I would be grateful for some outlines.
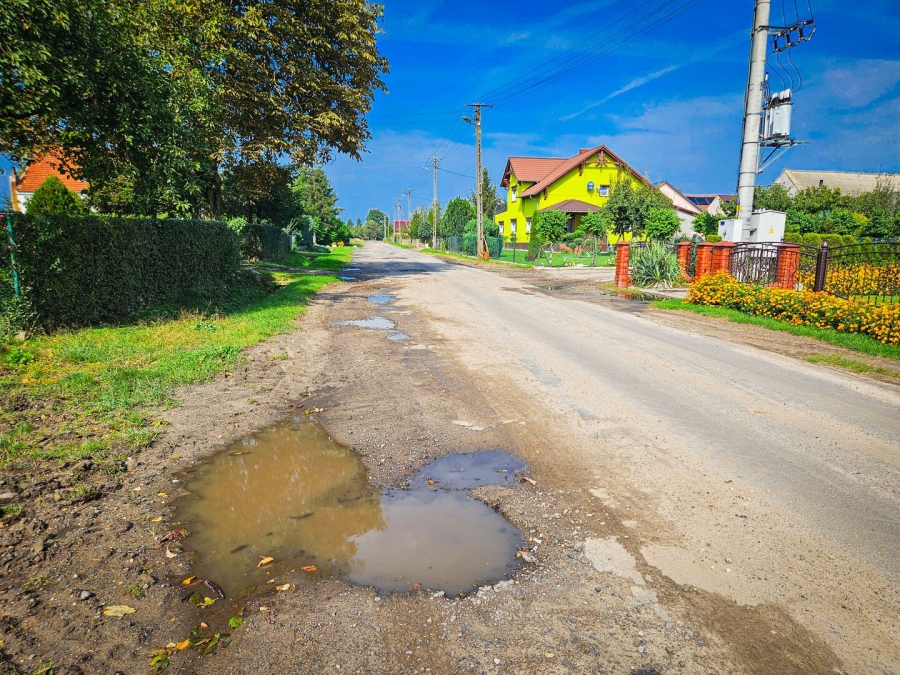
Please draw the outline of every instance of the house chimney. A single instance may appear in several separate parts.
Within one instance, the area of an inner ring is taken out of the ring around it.
[[[584,154],[590,151],[590,148],[586,149],[580,149],[579,151],[579,155],[582,154]]]

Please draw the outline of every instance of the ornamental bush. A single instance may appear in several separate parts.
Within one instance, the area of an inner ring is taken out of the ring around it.
[[[78,216],[48,214],[44,215],[15,215],[13,223],[17,266],[23,297],[38,324],[45,327],[72,327],[129,320],[147,308],[189,301],[196,302],[226,298],[236,280],[240,265],[238,236],[222,223],[205,221],[118,218],[92,215]],[[0,312],[7,313],[11,307],[2,306]]]
[[[752,315],[771,318],[792,324],[828,328],[844,332],[864,334],[888,345],[900,345],[900,304],[875,305],[864,301],[848,300],[828,294],[754,286],[740,283],[725,272],[702,277],[689,288],[688,301],[694,304],[726,307]]]

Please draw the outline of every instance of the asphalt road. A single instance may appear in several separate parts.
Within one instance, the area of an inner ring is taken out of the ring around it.
[[[613,437],[623,424],[639,430],[643,438],[656,439],[654,453],[661,452],[697,472],[732,477],[796,519],[800,526],[836,545],[848,557],[879,570],[894,586],[900,581],[900,389],[748,347],[660,325],[632,311],[621,301],[600,304],[549,296],[528,283],[492,270],[452,264],[412,251],[374,243],[363,248],[353,261],[362,278],[384,277],[406,281],[400,296],[405,308],[429,314],[437,327],[472,361],[483,353],[486,372],[493,368],[531,382],[546,406],[589,422],[599,420]]]

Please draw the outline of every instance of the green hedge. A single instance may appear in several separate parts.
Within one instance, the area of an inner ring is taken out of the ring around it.
[[[191,300],[217,299],[227,295],[240,268],[238,236],[222,223],[207,221],[114,218],[104,216],[18,215],[14,217],[17,266],[23,291],[23,298],[39,324],[46,327],[79,326],[128,320],[149,307]]]
[[[242,257],[246,260],[255,259],[265,261],[274,261],[291,252],[291,237],[282,229],[274,225],[266,223],[248,223],[240,219],[230,222],[230,227],[237,233],[240,241],[240,249]]]

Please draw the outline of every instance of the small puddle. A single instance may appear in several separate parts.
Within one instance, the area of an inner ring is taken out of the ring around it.
[[[393,330],[395,326],[394,322],[382,317],[376,316],[361,320],[350,320],[338,322],[335,325],[343,326],[347,326],[351,325],[363,328],[382,330]]]
[[[408,335],[399,332],[395,332],[388,336],[388,340],[395,341],[399,341],[406,340],[410,339]]]
[[[469,495],[468,490],[483,485],[515,485],[515,473],[526,467],[520,460],[500,450],[448,456],[425,467],[411,479],[409,489],[380,489],[369,484],[360,454],[333,441],[318,422],[281,424],[232,444],[228,449],[197,468],[188,485],[192,493],[176,503],[176,517],[192,533],[183,546],[195,555],[191,574],[216,581],[230,598],[271,590],[271,578],[282,584],[287,573],[298,573],[303,566],[316,566],[316,575],[338,576],[383,592],[409,591],[416,584],[427,590],[441,590],[451,597],[471,590],[474,586],[503,580],[520,567],[515,552],[525,544],[518,529],[492,508]],[[255,567],[263,556],[275,557],[275,562],[262,568]]]
[[[347,267],[342,269],[343,272],[354,272],[359,271],[362,269],[358,267]]]
[[[339,279],[343,281],[356,281],[357,279],[356,277],[343,275],[339,275]]]
[[[387,304],[392,302],[395,300],[395,296],[386,294],[375,294],[367,298],[368,302],[379,304]]]

